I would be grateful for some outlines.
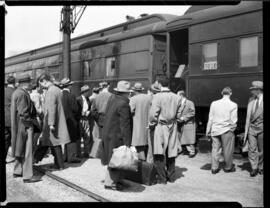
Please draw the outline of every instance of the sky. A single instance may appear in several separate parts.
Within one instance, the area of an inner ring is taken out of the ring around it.
[[[60,22],[61,6],[6,6],[7,14],[5,17],[5,57],[7,57],[38,48],[62,41],[62,34],[59,30]],[[150,14],[155,14],[159,13],[166,14],[183,15],[185,11],[190,7],[188,6],[181,6],[177,5],[167,6],[136,6],[92,6],[88,5],[74,32],[71,36],[71,38],[92,32],[118,24],[122,23],[126,21],[126,15],[134,16],[136,19],[141,14],[145,13]]]

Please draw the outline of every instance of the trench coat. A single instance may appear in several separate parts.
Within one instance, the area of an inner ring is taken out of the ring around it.
[[[148,144],[148,129],[147,129],[149,117],[149,113],[151,102],[152,99],[150,95],[142,94],[142,93],[134,96],[130,98],[130,103],[131,113],[133,116],[133,121],[132,142],[132,146],[143,146]]]
[[[130,146],[132,137],[131,136],[132,131],[131,126],[132,119],[130,111],[129,100],[128,98],[123,97],[119,95],[113,95],[108,104],[109,106],[105,115],[103,130],[102,141],[103,150],[102,159],[102,164],[107,165],[112,157],[113,149],[123,145]]]
[[[26,143],[28,137],[26,128],[34,126],[32,124],[32,119],[35,116],[32,109],[31,108],[31,100],[29,95],[26,90],[22,89],[20,87],[16,89],[12,95],[11,102],[11,138],[12,156],[15,157],[24,157],[25,153],[25,149]]]
[[[11,115],[10,111],[11,107],[11,99],[12,95],[15,90],[16,89],[8,86],[5,89],[5,99],[4,97],[5,101],[4,107],[5,119],[5,126],[7,127],[11,127]]]
[[[79,124],[80,114],[76,99],[75,95],[74,95],[67,90],[63,89],[65,90],[62,90],[63,98],[63,107],[66,119],[67,126],[71,142],[76,142],[79,138],[80,140]]]
[[[195,116],[195,107],[193,102],[187,99],[185,99],[185,100],[180,108],[180,118],[182,117],[184,121],[178,124],[179,132],[180,132],[179,136],[181,145],[186,145],[195,144],[196,138]]]
[[[177,156],[179,143],[177,125],[177,121],[180,117],[181,98],[174,93],[173,93],[168,89],[162,91],[154,96],[153,97],[152,104],[150,110],[149,120],[151,125],[155,124],[154,138],[154,142],[153,147],[154,145],[153,153],[154,155],[158,154],[165,155],[167,148],[168,150],[168,156],[169,158]]]
[[[41,145],[48,146],[54,146],[63,145],[70,142],[70,139],[67,127],[66,120],[62,103],[62,93],[60,89],[52,84],[53,85],[50,85],[47,91],[45,96],[44,111],[44,118],[42,136],[40,141]],[[50,125],[54,125],[55,129],[54,131],[51,131],[49,127]]]

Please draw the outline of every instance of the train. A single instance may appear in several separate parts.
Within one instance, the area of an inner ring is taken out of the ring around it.
[[[112,89],[119,80],[129,80],[132,84],[138,81],[142,83],[147,90],[151,84],[160,77],[165,76],[169,78],[171,91],[185,90],[188,98],[194,101],[196,108],[196,121],[198,133],[204,133],[208,118],[209,108],[212,101],[220,98],[222,89],[226,86],[230,86],[233,92],[232,100],[238,104],[238,125],[237,132],[243,132],[245,120],[247,103],[250,96],[249,87],[253,80],[263,80],[263,3],[259,1],[243,1],[236,5],[208,6],[203,7],[197,6],[192,6],[181,16],[166,14],[141,15],[140,18],[129,20],[123,23],[71,39],[71,79],[75,82],[73,92],[78,95],[82,85],[87,84],[92,88],[102,81],[109,81]],[[63,78],[63,66],[62,44],[61,42],[26,52],[5,59],[5,76],[12,75],[16,77],[19,73],[27,72],[35,79],[45,71],[49,73],[57,80]]]

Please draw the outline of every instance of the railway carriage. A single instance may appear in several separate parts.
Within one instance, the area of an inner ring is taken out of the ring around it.
[[[262,2],[244,1],[237,5],[231,6],[218,6],[196,9],[196,6],[192,7],[182,16],[164,15],[148,15],[102,30],[72,39],[71,44],[71,78],[75,83],[75,93],[79,95],[79,87],[86,83],[93,87],[103,80],[110,81],[114,87],[117,81],[125,79],[132,82],[139,81],[148,86],[161,75],[169,77],[171,90],[175,92],[181,89],[186,90],[189,98],[195,102],[197,113],[197,130],[204,132],[208,117],[209,106],[212,101],[221,97],[220,90],[226,86],[230,86],[233,91],[232,100],[239,104],[239,132],[243,131],[247,103],[250,95],[248,88],[253,80],[262,80],[263,76],[263,51]],[[62,45],[58,43],[52,45],[7,58],[5,71],[6,75],[27,71],[35,78],[44,70],[49,72],[57,79],[62,78]]]

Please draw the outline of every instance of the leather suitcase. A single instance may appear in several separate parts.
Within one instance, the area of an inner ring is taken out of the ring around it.
[[[124,170],[124,178],[131,181],[146,185],[151,186],[149,185],[153,185],[157,183],[157,171],[153,163],[149,163],[144,161],[139,160],[138,165],[138,170],[137,172]]]
[[[101,158],[102,154],[102,140],[97,138],[95,139],[94,140],[94,141],[90,154],[91,157],[96,158]]]

